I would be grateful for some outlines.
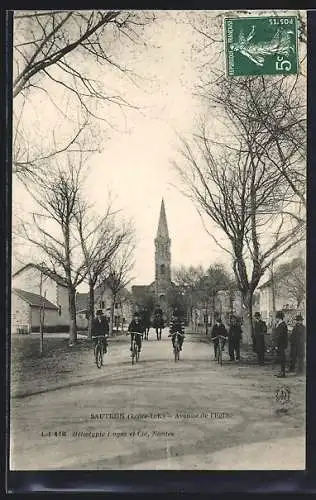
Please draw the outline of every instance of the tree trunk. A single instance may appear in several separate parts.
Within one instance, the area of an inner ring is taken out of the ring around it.
[[[205,334],[208,335],[208,327],[209,317],[208,302],[206,302],[205,307],[205,314],[206,312],[205,316],[206,318],[205,329]]]
[[[89,285],[89,304],[88,308],[89,310],[88,329],[88,339],[91,340],[92,336],[92,325],[94,317],[94,284],[90,282]]]
[[[69,344],[70,346],[74,345],[77,341],[77,336],[76,315],[76,302],[75,295],[76,297],[76,292],[75,288],[73,286],[69,287],[68,286],[69,306],[70,319],[69,332],[70,333],[69,340]]]
[[[253,292],[248,291],[248,292],[244,300],[244,304],[246,307],[246,314],[244,318],[243,337],[244,342],[248,344],[252,344],[253,342],[253,331],[252,310],[253,296]]]
[[[110,321],[109,330],[110,336],[113,336],[114,328],[113,330],[114,324],[114,309],[116,297],[117,296],[113,295],[112,300],[110,314]]]

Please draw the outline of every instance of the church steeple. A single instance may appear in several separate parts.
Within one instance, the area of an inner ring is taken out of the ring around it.
[[[164,199],[162,198],[160,213],[158,228],[156,237],[159,238],[169,239],[168,227],[167,222],[165,210]]]
[[[169,235],[164,200],[162,199],[157,233],[155,240],[155,289],[156,301],[161,305],[162,309],[166,309],[167,305],[167,295],[171,285],[171,251],[170,253],[171,242]]]

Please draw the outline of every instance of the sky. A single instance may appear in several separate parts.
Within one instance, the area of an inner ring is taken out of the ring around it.
[[[125,216],[134,220],[136,231],[135,267],[132,272],[133,279],[131,284],[148,284],[154,280],[154,239],[157,231],[161,200],[164,199],[171,243],[172,267],[201,265],[205,267],[215,263],[222,263],[230,269],[231,264],[229,255],[219,248],[207,232],[191,200],[182,194],[180,180],[173,166],[173,161],[181,162],[179,136],[188,136],[195,130],[203,108],[201,102],[194,94],[200,75],[194,47],[197,41],[197,35],[185,21],[185,17],[163,12],[159,21],[147,28],[144,35],[148,47],[137,48],[127,44],[114,49],[121,62],[132,68],[138,77],[133,78],[136,85],[119,72],[90,65],[89,71],[109,88],[117,90],[140,109],[126,109],[123,114],[114,107],[107,109],[107,117],[117,128],[113,129],[99,123],[96,127],[101,150],[89,157],[89,174],[86,181],[85,191],[89,200],[100,215],[106,209],[108,192],[113,196],[116,208],[121,209]],[[59,114],[45,94],[35,91],[25,105],[23,124],[33,141],[44,140],[54,131],[61,139],[71,126]],[[22,184],[15,179],[13,186],[13,216],[31,213],[34,207]],[[208,229],[222,243],[227,243],[226,238],[217,227],[208,220]],[[27,246],[23,244],[12,248],[26,262],[29,257]],[[59,89],[45,84],[49,92],[59,103],[64,101]],[[224,69],[224,59],[218,62]]]

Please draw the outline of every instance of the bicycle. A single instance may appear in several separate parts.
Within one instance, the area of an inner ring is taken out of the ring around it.
[[[227,337],[220,335],[215,337],[211,340],[214,342],[217,338],[219,340],[216,352],[216,360],[221,367],[222,365],[222,359],[223,345],[223,341],[227,339],[225,338]]]
[[[170,334],[167,336],[175,336],[174,342],[173,345],[173,349],[175,362],[179,361],[180,357],[180,350],[179,335],[184,335],[178,332],[173,333],[175,334]]]
[[[142,333],[138,332],[131,332],[129,333],[134,333],[134,336],[132,344],[132,365],[134,365],[134,363],[139,361],[140,354],[136,340],[136,335],[142,335]]]
[[[94,347],[94,357],[96,364],[99,369],[103,366],[104,346],[104,342],[103,344],[104,338],[106,341],[106,337],[98,336]]]

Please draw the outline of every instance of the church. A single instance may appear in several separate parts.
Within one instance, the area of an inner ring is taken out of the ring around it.
[[[170,293],[175,287],[171,280],[171,241],[169,234],[165,206],[163,198],[161,204],[157,233],[154,240],[155,256],[155,279],[150,285],[138,285],[132,286],[133,301],[136,309],[140,309],[145,306],[152,308],[160,306],[164,313],[164,314],[168,316],[170,311]]]

